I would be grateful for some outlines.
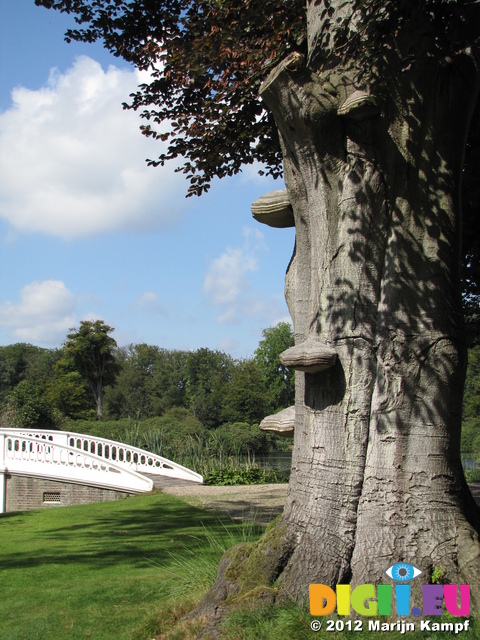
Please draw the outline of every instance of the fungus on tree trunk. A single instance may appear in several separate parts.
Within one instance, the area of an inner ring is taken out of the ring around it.
[[[260,423],[259,428],[264,431],[270,431],[282,437],[293,437],[295,425],[295,406],[291,406],[281,411],[276,414],[265,417]]]
[[[378,108],[376,98],[366,91],[362,90],[354,90],[336,111],[338,115],[347,117],[353,120],[360,121],[380,114],[380,109]]]
[[[286,228],[295,226],[294,217],[287,190],[285,189],[272,191],[262,196],[251,204],[251,208],[252,214],[255,220],[266,225],[277,228]]]
[[[313,335],[307,338],[307,340],[288,349],[281,353],[279,357],[282,364],[295,370],[313,374],[327,370],[335,365],[337,358],[337,352]]]

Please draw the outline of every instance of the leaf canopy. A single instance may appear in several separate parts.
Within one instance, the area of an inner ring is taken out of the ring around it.
[[[66,363],[70,362],[73,366],[85,379],[93,390],[98,383],[106,385],[112,383],[116,376],[118,368],[115,359],[114,350],[118,343],[109,335],[115,330],[100,320],[93,321],[82,321],[79,328],[70,332],[64,345],[64,355]]]
[[[146,136],[168,142],[168,147],[159,157],[148,161],[152,165],[162,165],[170,159],[184,158],[184,165],[178,170],[185,173],[190,183],[188,195],[199,195],[207,190],[214,177],[230,176],[240,171],[242,165],[259,162],[265,165],[267,174],[277,177],[281,175],[281,153],[273,118],[258,98],[258,88],[270,69],[290,51],[304,47],[305,9],[303,0],[35,0],[37,5],[55,9],[74,15],[79,28],[67,31],[65,39],[86,42],[102,40],[109,51],[150,73],[150,81],[141,85],[126,107],[138,110],[145,123],[141,128]]]

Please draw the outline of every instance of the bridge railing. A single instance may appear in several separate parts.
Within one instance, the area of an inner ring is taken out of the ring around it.
[[[0,473],[7,471],[23,475],[38,476],[56,480],[73,482],[132,492],[147,492],[153,490],[153,481],[131,469],[126,468],[86,451],[81,450],[50,440],[46,440],[16,432],[12,433],[0,430]]]
[[[71,447],[92,454],[121,467],[143,473],[187,480],[203,484],[203,476],[179,464],[160,456],[130,445],[94,436],[72,432],[48,430],[34,430],[0,429],[0,433],[6,433],[16,435],[21,434],[41,440]]]

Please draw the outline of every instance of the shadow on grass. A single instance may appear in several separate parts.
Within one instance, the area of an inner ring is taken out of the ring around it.
[[[199,544],[199,538],[205,537],[205,530],[220,530],[219,536],[223,536],[228,547],[241,539],[241,526],[226,518],[221,518],[216,514],[191,506],[176,498],[160,494],[147,500],[131,498],[111,503],[102,503],[103,508],[97,509],[95,505],[84,505],[85,509],[66,507],[62,514],[60,509],[51,510],[45,521],[45,528],[41,526],[31,534],[27,531],[27,538],[35,537],[35,547],[29,546],[28,540],[22,541],[25,526],[18,536],[18,542],[12,547],[7,544],[3,545],[7,553],[0,553],[0,570],[72,563],[89,565],[89,570],[99,570],[107,567],[128,564],[137,568],[145,568],[155,563],[166,568],[172,562],[172,553],[183,552],[194,553]],[[12,514],[12,522],[14,516],[23,518],[23,513]],[[70,524],[65,525],[65,520],[68,515]]]
[[[33,511],[13,511],[15,512],[0,513],[0,523],[5,520],[6,521],[10,519],[17,519],[21,517],[32,517],[34,513]]]

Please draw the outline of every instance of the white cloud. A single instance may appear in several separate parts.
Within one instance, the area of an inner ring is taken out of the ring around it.
[[[225,307],[223,311],[218,317],[218,322],[222,324],[234,324],[245,318],[250,318],[256,316],[261,319],[262,324],[266,327],[274,326],[280,322],[291,322],[291,318],[284,313],[285,302],[281,296],[274,295],[262,296],[256,292],[249,292],[249,294],[241,298],[231,305]]]
[[[148,306],[149,305],[158,303],[158,296],[159,295],[154,292],[150,291],[146,291],[138,296],[138,301],[139,305],[144,306]]]
[[[13,107],[0,114],[0,216],[21,232],[39,232],[66,238],[92,235],[113,230],[128,230],[160,227],[174,220],[183,207],[187,185],[183,176],[174,173],[172,166],[155,169],[146,165],[145,158],[159,156],[163,144],[147,139],[138,131],[141,121],[135,112],[124,111],[121,105],[145,78],[142,73],[111,67],[106,71],[94,60],[84,56],[78,58],[72,67],[62,74],[52,70],[47,86],[35,92],[19,86],[12,93]]]
[[[11,337],[23,342],[31,342],[37,344],[58,345],[64,340],[67,332],[75,323],[76,296],[70,292],[62,281],[54,280],[44,280],[42,281],[35,281],[23,287],[20,293],[20,298],[18,302],[7,301],[0,304],[0,326],[11,328]]]
[[[166,315],[166,312],[161,303],[159,297],[157,293],[152,291],[145,291],[137,296],[136,305],[132,308],[136,311],[139,311],[143,313],[158,314]]]
[[[239,341],[233,338],[226,338],[221,341],[219,345],[219,350],[226,353],[233,353],[238,349],[239,345]]]
[[[206,275],[204,285],[205,290],[211,297],[215,304],[227,304],[236,301],[240,294],[249,286],[246,273],[257,270],[257,262],[253,255],[249,255],[244,249],[240,248],[235,249],[228,247],[222,255],[212,261]]]
[[[265,247],[262,232],[249,228],[244,228],[244,245],[239,248],[228,247],[222,255],[211,262],[206,274],[204,284],[204,290],[211,298],[214,304],[221,305],[230,305],[238,300],[239,296],[249,290],[250,284],[247,274],[258,270],[257,258],[254,254]]]
[[[259,270],[259,257],[269,251],[265,242],[263,233],[255,229],[248,228],[244,230],[244,242],[242,246],[234,248],[228,247],[221,256],[212,260],[207,270],[204,282],[204,289],[214,304],[220,309],[217,321],[222,324],[233,324],[246,317],[258,316],[269,326],[277,318],[284,317],[284,300],[279,296],[273,295],[265,296],[256,290],[255,281],[250,275]]]

